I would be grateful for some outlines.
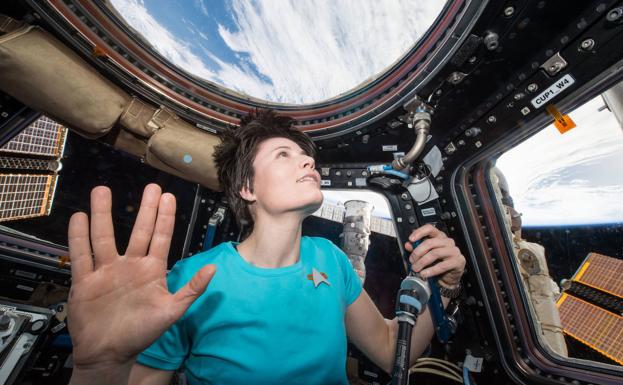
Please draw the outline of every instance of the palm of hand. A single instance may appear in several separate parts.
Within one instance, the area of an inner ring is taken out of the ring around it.
[[[69,303],[70,321],[69,328],[72,336],[76,336],[73,342],[75,356],[82,357],[85,363],[124,361],[128,360],[146,348],[145,341],[153,341],[169,327],[175,320],[169,304],[171,295],[167,289],[164,269],[154,264],[152,260],[120,257],[116,263],[103,266],[88,277],[73,284]],[[150,324],[156,327],[145,327]],[[103,352],[109,352],[109,357]]]
[[[110,212],[111,202],[110,190],[100,187],[93,190],[91,198],[91,235],[87,216],[83,213],[76,213],[71,219],[69,229],[69,245],[72,264],[72,286],[68,303],[69,319],[69,329],[74,347],[74,365],[83,367],[126,363],[152,343],[182,315],[190,304],[202,293],[214,272],[213,267],[203,268],[189,283],[174,294],[169,294],[165,277],[167,260],[175,214],[175,200],[171,194],[161,195],[158,185],[148,185],[145,190],[136,222],[125,255],[120,256],[116,250]],[[91,258],[91,243],[95,258]]]

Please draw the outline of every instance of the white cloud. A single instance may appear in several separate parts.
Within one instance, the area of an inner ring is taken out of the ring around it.
[[[194,54],[191,50],[189,44],[178,39],[158,22],[148,11],[145,7],[143,0],[111,0],[111,2],[129,25],[133,28],[162,55],[176,65],[199,76],[209,79],[214,78],[216,74],[205,65],[200,57]]]
[[[208,16],[209,16],[209,12],[204,0],[195,0],[195,3],[196,7],[200,9],[203,15]]]
[[[236,31],[231,31],[221,24],[219,31],[220,35],[232,50],[248,53],[260,72],[273,82],[263,95],[253,95],[268,99],[285,102],[314,102],[338,95],[349,90],[382,71],[402,56],[428,28],[443,6],[443,2],[394,1],[390,2],[351,0],[336,1],[322,0],[306,1],[284,0],[262,0],[251,3],[239,0],[233,0],[232,8],[236,21]],[[226,84],[236,84],[236,79],[226,79]]]
[[[205,40],[209,40],[209,37],[204,33],[198,30],[195,31],[202,37],[200,38],[203,38]]]
[[[607,111],[597,111],[604,104],[601,98],[597,97],[569,114],[578,126],[564,134],[560,134],[555,127],[551,125],[506,153],[498,160],[497,165],[507,178],[510,193],[519,212],[523,213],[522,222],[527,225],[577,224],[623,222],[623,149],[623,131],[612,114]]]
[[[220,70],[213,70],[209,68],[202,58],[193,52],[191,43],[187,42],[176,37],[163,26],[150,14],[142,0],[111,0],[111,2],[127,23],[141,35],[162,55],[175,65],[190,73],[206,80],[218,83],[221,78],[236,78],[237,84],[248,85],[251,89],[262,81],[250,71],[234,66],[229,65],[213,57],[220,66]],[[194,31],[202,35],[198,29]],[[201,45],[197,44],[198,49],[201,49]]]
[[[192,21],[185,19],[187,18],[182,18],[182,22],[187,25],[187,30],[193,34],[193,35],[197,35],[201,37],[203,39],[207,41],[210,39],[208,35],[201,31],[201,29],[196,26]]]
[[[241,63],[227,63],[212,53],[212,58],[217,64],[217,68],[208,68],[192,50],[193,44],[176,38],[151,16],[142,0],[111,0],[130,25],[145,36],[157,50],[173,63],[189,72],[245,94],[277,102],[300,103],[316,102],[344,93],[381,72],[401,57],[429,27],[444,5],[442,1],[421,2],[413,0],[378,1],[372,0],[308,0],[304,1],[284,0],[230,1],[236,28],[220,25],[217,33],[233,51],[246,54],[262,76],[257,76],[252,67]],[[209,11],[204,2],[196,0],[196,6],[204,15]]]

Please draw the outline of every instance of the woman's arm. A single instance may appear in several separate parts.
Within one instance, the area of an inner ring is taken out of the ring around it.
[[[384,319],[364,289],[358,298],[347,308],[345,320],[347,333],[352,342],[377,365],[389,373],[393,365],[398,328],[396,319],[389,320]],[[449,286],[453,286],[459,283],[465,264],[465,259],[455,246],[454,241],[441,231],[430,225],[425,225],[413,231],[408,240],[412,242],[427,238],[414,250],[410,243],[405,245],[405,249],[411,253],[409,259],[412,264],[412,270],[421,274],[423,278],[434,276],[438,276]],[[418,318],[417,322],[412,332],[410,355],[412,365],[429,344],[434,334],[434,328],[429,310],[427,308]],[[449,299],[443,297],[444,306],[448,305]]]
[[[374,304],[365,290],[362,290],[359,296],[347,309],[345,319],[346,330],[349,338],[368,358],[378,366],[387,372],[391,370],[394,354],[391,349],[392,327],[392,321],[383,318],[375,304]]]
[[[396,319],[384,319],[364,289],[357,300],[348,307],[345,318],[347,333],[351,341],[373,362],[388,373],[390,373],[394,362],[398,325]],[[414,364],[416,359],[421,355],[429,344],[434,334],[434,329],[429,311],[427,308],[418,318],[412,333],[410,357],[411,361],[410,365]],[[449,300],[444,298],[444,307],[448,304]]]

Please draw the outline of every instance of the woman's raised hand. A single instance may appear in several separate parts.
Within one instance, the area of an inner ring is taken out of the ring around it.
[[[72,283],[68,304],[68,325],[73,344],[73,358],[75,368],[113,367],[133,361],[138,354],[152,343],[179,318],[199,295],[203,293],[215,272],[214,265],[208,265],[197,272],[190,282],[174,294],[168,292],[166,280],[167,259],[174,226],[176,205],[174,196],[168,193],[162,194],[159,185],[151,184],[145,188],[138,214],[125,255],[119,255],[116,247],[111,212],[112,201],[111,192],[107,187],[99,186],[91,191],[91,223],[85,213],[76,213],[71,217],[68,230],[72,277]]]

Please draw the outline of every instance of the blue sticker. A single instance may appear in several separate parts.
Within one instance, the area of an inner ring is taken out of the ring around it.
[[[188,154],[186,154],[185,156],[184,154],[183,160],[185,163],[190,164],[192,161],[192,156]]]

